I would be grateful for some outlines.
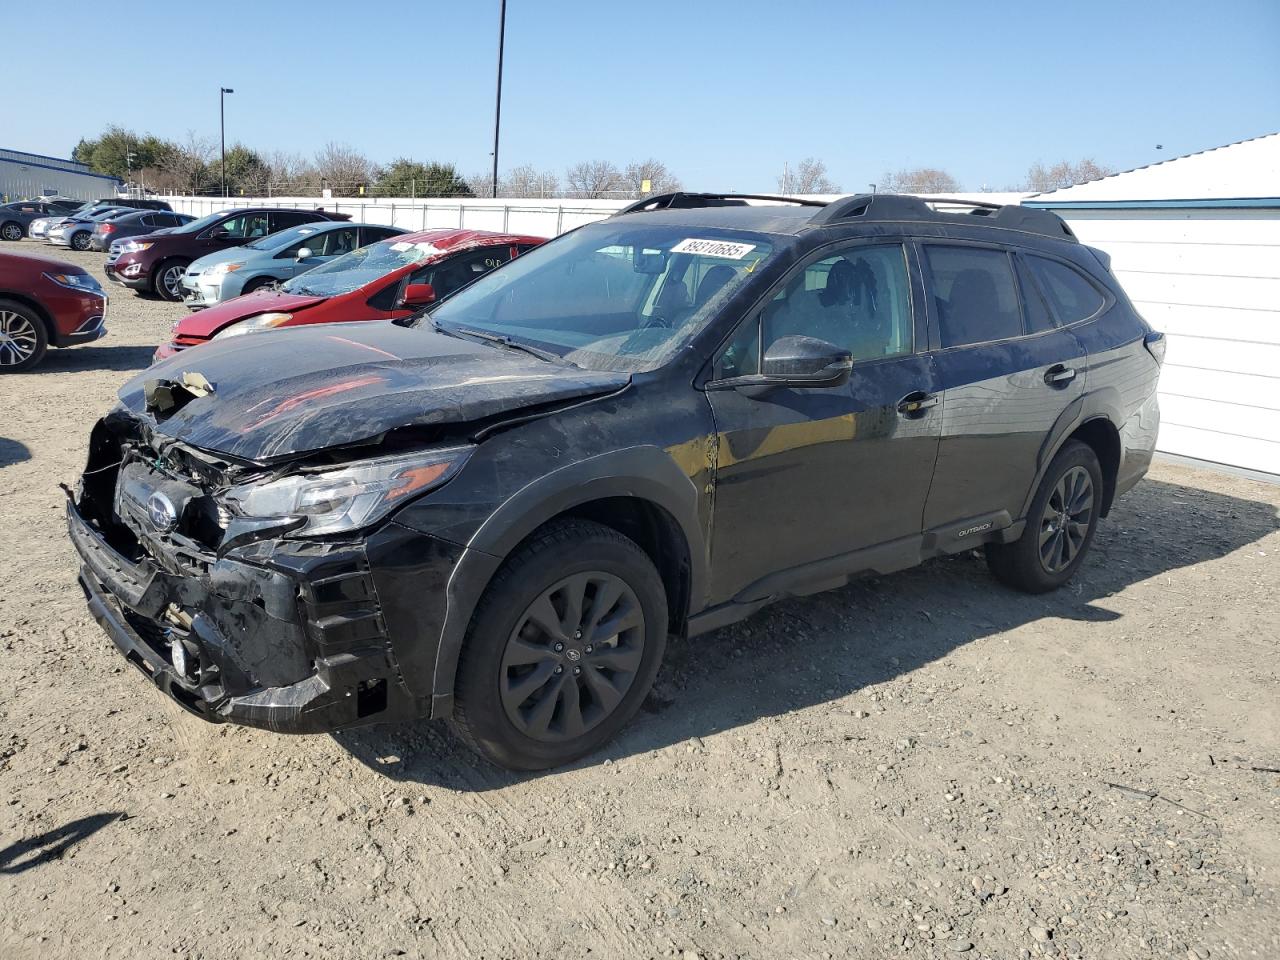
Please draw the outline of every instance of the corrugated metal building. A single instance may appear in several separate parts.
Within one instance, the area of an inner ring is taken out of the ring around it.
[[[1140,168],[1038,196],[1023,203],[1052,209],[1066,219],[1081,240],[1110,254],[1116,274],[1145,318],[1168,337],[1168,352],[1159,390],[1163,417],[1157,448],[1164,452],[1280,476],[1280,134],[1271,134]]]
[[[92,172],[87,165],[64,159],[0,148],[0,196],[7,200],[28,199],[36,196],[53,194],[85,200],[114,197],[123,183],[122,179]]]

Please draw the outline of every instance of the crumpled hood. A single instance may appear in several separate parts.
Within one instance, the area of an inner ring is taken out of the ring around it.
[[[118,393],[126,408],[153,423],[155,432],[212,452],[253,461],[282,459],[321,449],[368,440],[396,427],[466,423],[538,405],[616,392],[630,381],[626,373],[589,371],[541,360],[511,349],[455,338],[424,328],[404,328],[388,321],[301,327],[214,341],[171,357],[129,381]],[[214,386],[213,394],[197,397],[161,420],[146,411],[145,384],[155,379],[182,381],[185,372],[198,373]]]

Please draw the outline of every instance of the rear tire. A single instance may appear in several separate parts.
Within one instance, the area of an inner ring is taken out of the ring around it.
[[[667,600],[661,577],[649,557],[632,540],[601,524],[576,519],[553,522],[519,548],[495,575],[475,611],[464,644],[458,670],[453,727],[465,743],[488,760],[512,770],[539,770],[566,764],[595,750],[614,737],[637,711],[650,690],[664,653],[668,627]]]
[[[1099,520],[1104,488],[1101,466],[1093,449],[1081,441],[1069,440],[1052,460],[1033,499],[1022,536],[1016,541],[1006,544],[988,543],[985,549],[987,563],[994,576],[1004,584],[1024,592],[1036,594],[1058,589],[1072,577],[1089,551]]]
[[[152,284],[153,291],[159,298],[172,302],[182,301],[181,277],[185,274],[189,262],[182,260],[168,260],[159,264],[154,273]]]
[[[91,234],[86,231],[79,231],[72,234],[68,243],[72,249],[79,251],[84,251],[88,250],[91,239]]]
[[[0,226],[0,238],[7,241],[19,241],[24,237],[25,233],[23,226],[19,222],[9,221]]]
[[[0,373],[13,373],[26,371],[36,366],[43,358],[48,346],[48,335],[43,319],[28,306],[11,300],[0,299]]]

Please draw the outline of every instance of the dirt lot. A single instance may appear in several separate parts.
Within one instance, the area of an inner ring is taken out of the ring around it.
[[[769,610],[748,622],[674,649],[648,710],[606,754],[547,776],[512,776],[483,765],[434,723],[307,739],[202,724],[167,702],[120,658],[83,608],[56,483],[75,479],[90,425],[183,309],[114,291],[109,337],[93,346],[52,353],[38,372],[0,379],[0,570],[0,957],[240,958],[259,957],[984,957],[1189,958],[1280,957],[1280,487],[1163,464],[1115,509],[1076,583],[1051,597],[1031,598],[997,588],[978,559],[966,555]],[[100,254],[64,254],[97,272]],[[4,252],[41,250],[29,240]]]

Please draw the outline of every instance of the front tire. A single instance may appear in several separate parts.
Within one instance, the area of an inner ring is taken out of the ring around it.
[[[1023,534],[1018,540],[1008,544],[988,543],[985,549],[988,566],[995,577],[1003,583],[1021,591],[1036,594],[1054,590],[1066,583],[1080,566],[1092,543],[1100,515],[1104,488],[1101,467],[1093,449],[1082,442],[1069,440],[1051,462],[1033,499]]]
[[[42,360],[48,345],[48,336],[43,320],[29,307],[11,300],[0,299],[0,373],[13,373],[26,371],[34,367]]]
[[[262,277],[249,282],[242,290],[241,296],[243,296],[274,285],[279,282],[275,278],[269,277]]]
[[[72,249],[82,252],[88,250],[92,236],[86,231],[80,231],[72,234],[70,240],[70,245]]]
[[[660,576],[649,557],[632,540],[603,525],[580,519],[552,522],[518,549],[495,575],[477,607],[463,647],[457,679],[453,726],[464,742],[487,759],[511,770],[540,770],[569,763],[599,748],[618,733],[637,711],[650,690],[664,653],[668,626],[666,593]]]
[[[181,280],[188,266],[187,261],[175,260],[170,260],[161,263],[155,272],[153,279],[153,289],[156,295],[162,299],[172,302],[182,301],[182,293]]]
[[[24,235],[24,230],[21,224],[16,222],[10,221],[0,225],[0,238],[9,241],[20,241]]]

